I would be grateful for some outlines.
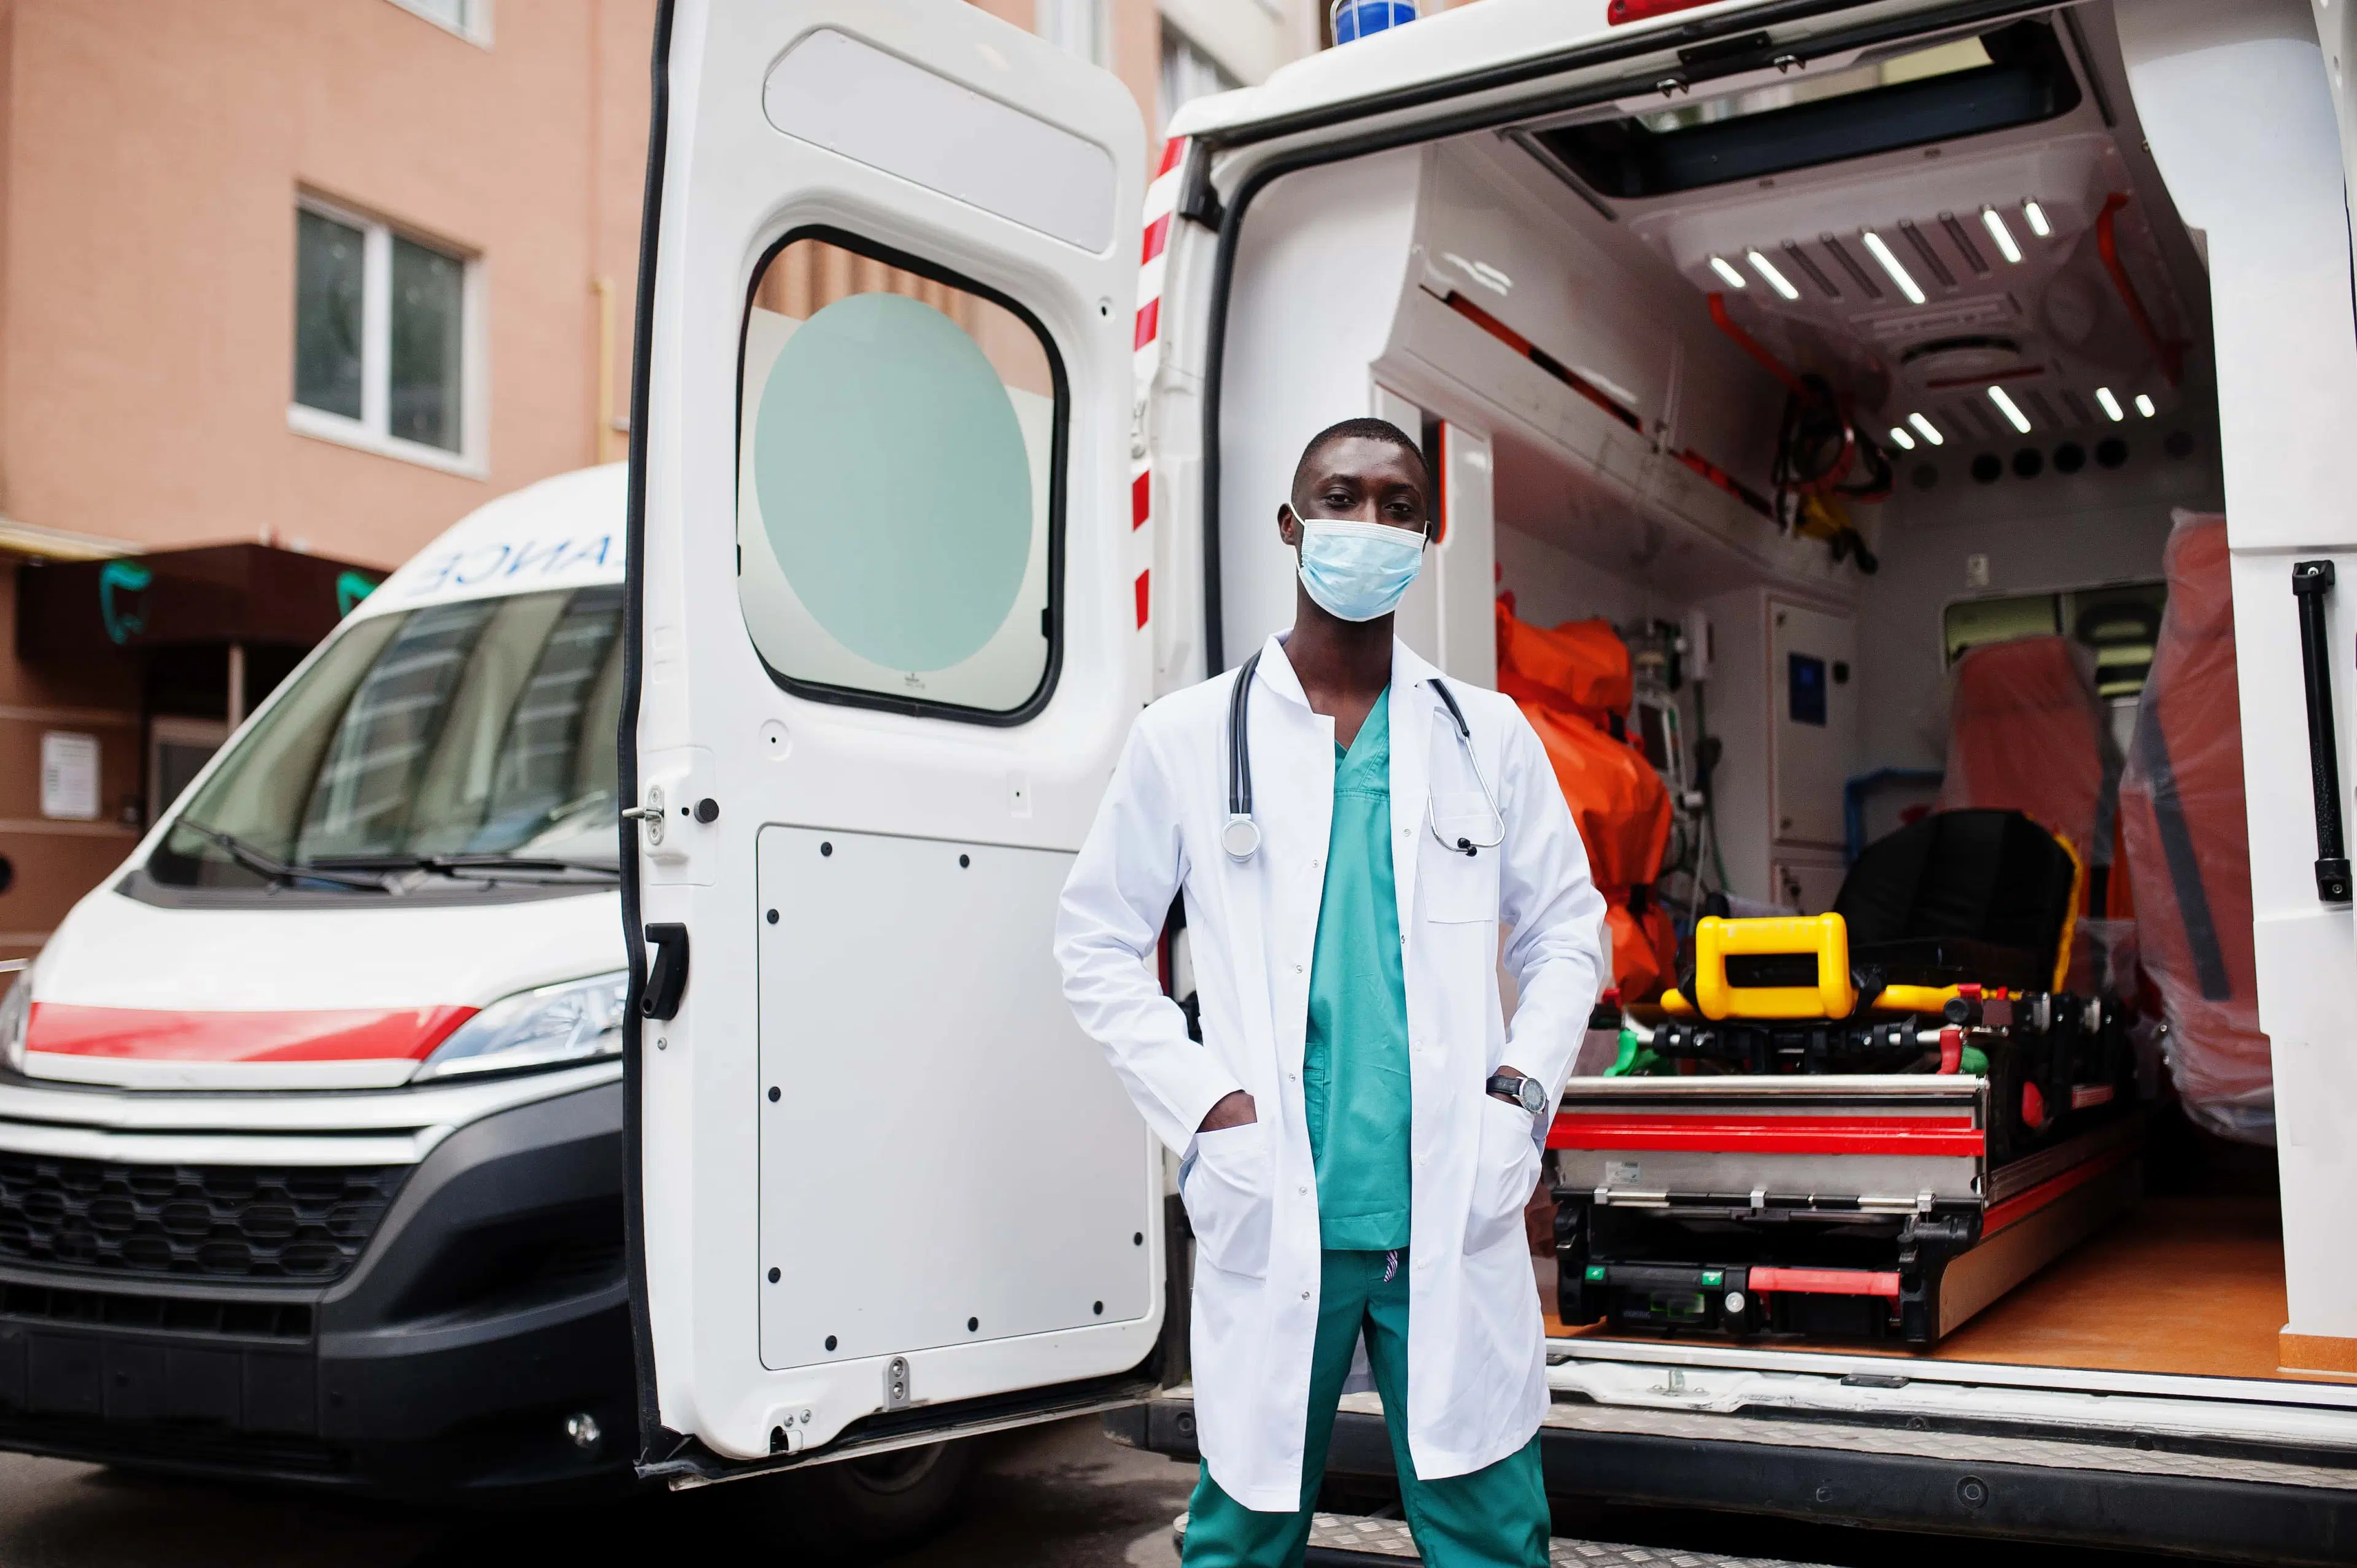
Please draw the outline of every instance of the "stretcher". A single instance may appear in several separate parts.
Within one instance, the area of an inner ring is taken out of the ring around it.
[[[2138,1195],[2140,1135],[2124,1003],[2062,990],[2083,877],[2068,845],[2017,811],[1939,812],[1867,848],[1846,879],[1833,914],[1700,923],[1691,967],[1656,1009],[1625,1008],[1619,1058],[1602,1077],[1574,1079],[1552,1123],[1559,1307],[1565,1323],[1682,1332],[1864,1337],[1930,1345],[2110,1218]]]

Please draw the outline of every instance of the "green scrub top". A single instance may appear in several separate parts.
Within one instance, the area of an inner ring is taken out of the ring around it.
[[[1332,1251],[1387,1251],[1409,1245],[1411,1196],[1411,1090],[1405,983],[1390,836],[1388,692],[1378,698],[1347,751],[1338,744],[1331,828],[1310,982],[1303,1078],[1308,1128],[1318,1182],[1322,1249]]]

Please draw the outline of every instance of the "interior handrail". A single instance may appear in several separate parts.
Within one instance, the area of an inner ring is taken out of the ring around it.
[[[2115,191],[2107,196],[2095,222],[2098,252],[2115,287],[2138,331],[2158,363],[2170,389],[2178,387],[2182,375],[2185,344],[2162,339],[2119,255],[2115,227],[2115,215],[2130,202],[2129,195]]]

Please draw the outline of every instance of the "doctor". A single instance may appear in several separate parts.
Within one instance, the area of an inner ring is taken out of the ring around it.
[[[1202,1471],[1191,1503],[1185,1563],[1275,1568],[1301,1562],[1340,1392],[1362,1337],[1386,1416],[1408,1520],[1429,1568],[1543,1568],[1549,1526],[1534,1434],[1547,1403],[1543,1331],[1522,1213],[1538,1176],[1540,1138],[1601,984],[1603,905],[1543,746],[1512,701],[1445,677],[1393,637],[1393,613],[1431,542],[1430,478],[1420,451],[1396,426],[1358,418],[1320,432],[1303,453],[1276,528],[1299,558],[1296,623],[1243,667],[1152,704],[1139,718],[1064,891],[1055,940],[1068,999],[1157,1133],[1181,1156],[1179,1187],[1197,1240],[1191,1345]],[[1151,960],[1174,897],[1183,893],[1200,1007],[1200,1045],[1155,980]],[[1509,1031],[1499,991],[1500,929],[1520,1000]]]

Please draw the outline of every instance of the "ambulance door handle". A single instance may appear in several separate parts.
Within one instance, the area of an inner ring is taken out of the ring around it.
[[[2335,565],[2330,560],[2295,562],[2292,574],[2298,619],[2307,712],[2311,786],[2316,823],[2317,853],[2315,875],[2319,898],[2328,903],[2346,904],[2352,901],[2352,869],[2344,846],[2325,602],[2335,584]]]
[[[669,922],[651,924],[644,928],[644,940],[656,950],[640,1004],[644,1016],[663,1021],[674,1018],[679,1009],[689,972],[689,938],[684,924]]]

